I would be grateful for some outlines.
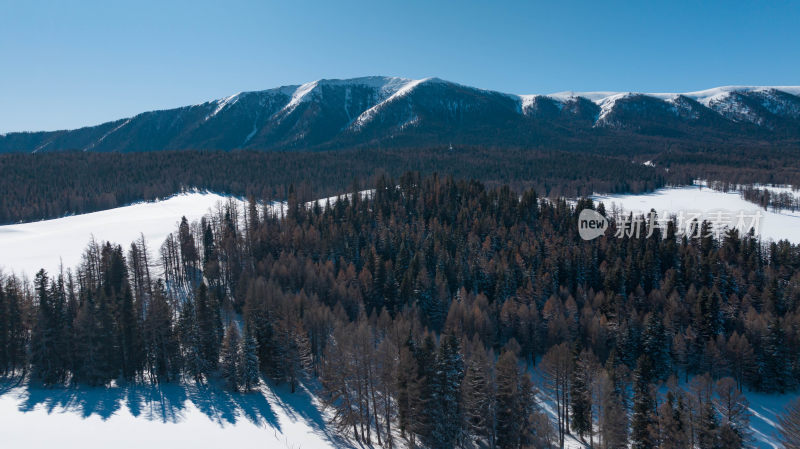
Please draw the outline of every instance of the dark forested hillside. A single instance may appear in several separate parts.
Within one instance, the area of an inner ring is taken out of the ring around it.
[[[700,150],[677,146],[654,146],[647,153],[637,156],[610,156],[600,151],[566,151],[470,146],[436,146],[396,149],[362,149],[316,152],[270,152],[238,151],[229,152],[171,151],[148,153],[107,153],[77,152],[0,155],[0,224],[59,217],[66,214],[92,212],[140,201],[166,197],[187,189],[200,189],[246,197],[285,200],[292,183],[303,201],[338,194],[350,187],[355,180],[368,185],[381,173],[396,177],[408,170],[454,176],[458,179],[476,179],[491,187],[507,184],[516,191],[534,187],[540,195],[553,198],[561,196],[576,197],[596,193],[638,193],[667,185],[689,184],[696,178],[731,184],[766,183],[800,185],[800,147],[763,144],[745,147],[731,146],[708,147]],[[654,167],[642,165],[647,159],[655,163]]]
[[[368,184],[382,172],[395,177],[408,170],[451,174],[461,179],[477,179],[492,186],[508,184],[519,190],[534,187],[544,195],[561,196],[589,195],[593,192],[639,192],[660,187],[668,181],[684,184],[692,180],[679,172],[670,173],[633,163],[627,158],[549,151],[476,147],[426,147],[400,150],[345,150],[334,152],[199,152],[183,151],[127,154],[80,152],[0,155],[0,223],[36,220],[112,208],[133,202],[166,197],[187,189],[200,189],[246,197],[285,200],[290,186],[294,183],[300,198],[306,200],[338,194],[351,187],[355,179]]]
[[[742,448],[748,446],[747,407],[741,388],[786,392],[797,388],[800,376],[800,248],[785,242],[765,244],[732,231],[717,241],[710,235],[690,240],[676,237],[674,222],[650,238],[615,238],[613,232],[593,241],[582,241],[577,234],[578,210],[597,206],[584,199],[572,208],[563,201],[545,201],[533,190],[517,193],[506,186],[490,189],[478,182],[407,174],[395,179],[378,177],[371,198],[354,195],[327,206],[304,207],[290,188],[287,214],[278,217],[252,203],[244,212],[229,208],[196,224],[184,223],[164,243],[139,241],[125,248],[106,243],[91,243],[80,267],[70,273],[38,273],[31,287],[10,276],[0,282],[0,371],[18,375],[26,373],[51,386],[75,383],[225,381],[232,390],[248,391],[263,378],[292,386],[314,377],[340,431],[362,442],[393,448],[397,438],[432,448],[481,445],[500,448],[563,446],[567,432],[605,448],[648,447]],[[546,399],[558,412],[553,426],[540,409]],[[682,388],[674,379],[694,379]],[[668,389],[653,388],[665,381]]]

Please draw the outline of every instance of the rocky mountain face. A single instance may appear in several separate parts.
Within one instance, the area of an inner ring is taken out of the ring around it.
[[[548,95],[514,95],[475,88],[435,78],[416,80],[387,77],[367,77],[344,80],[326,80],[253,92],[243,92],[221,99],[175,109],[145,112],[128,118],[80,129],[48,132],[17,132],[0,135],[0,153],[69,151],[125,152],[172,150],[317,150],[359,147],[396,147],[439,144],[571,148],[626,142],[652,142],[656,139],[688,145],[758,141],[798,143],[800,133],[800,87],[759,87],[731,86],[690,93],[564,92]]]

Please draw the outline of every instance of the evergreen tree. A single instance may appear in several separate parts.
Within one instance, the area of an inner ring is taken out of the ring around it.
[[[592,434],[592,397],[590,388],[590,384],[593,379],[593,367],[591,364],[589,353],[585,352],[579,352],[575,355],[574,368],[572,372],[570,387],[570,399],[572,428],[582,439],[587,433]]]
[[[209,371],[200,346],[200,338],[194,304],[193,300],[188,300],[183,303],[180,313],[178,328],[179,337],[183,361],[184,372],[197,382],[202,381],[203,374]]]
[[[209,294],[207,287],[201,283],[197,290],[195,297],[196,307],[196,323],[197,329],[198,347],[202,361],[201,365],[204,369],[206,374],[216,370],[219,359],[219,353],[220,341],[219,330],[220,326],[219,321],[219,309],[215,296]]]
[[[763,347],[763,354],[762,358],[760,380],[763,388],[768,391],[775,391],[783,393],[792,385],[791,365],[788,354],[788,348],[786,344],[786,337],[780,322],[778,319],[774,319],[769,325]]]
[[[62,343],[63,316],[58,296],[50,288],[48,275],[44,270],[40,270],[35,277],[34,284],[38,305],[38,314],[31,338],[31,363],[34,377],[38,378],[45,385],[55,384],[64,381],[66,375],[63,358]]]
[[[143,327],[143,331],[147,370],[151,379],[156,383],[169,382],[178,373],[180,366],[178,344],[173,327],[172,312],[166,298],[166,294],[163,283],[159,280],[154,289],[154,293],[146,312]]]
[[[631,424],[631,447],[634,449],[650,449],[655,447],[655,443],[652,440],[651,427],[654,423],[655,403],[648,379],[651,377],[652,363],[647,354],[645,354],[639,357],[634,375],[633,398],[633,414]]]
[[[432,408],[431,415],[433,426],[431,448],[454,448],[461,435],[462,424],[461,386],[464,375],[464,366],[457,337],[451,335],[444,335],[442,339],[437,352],[431,387],[432,395],[430,403]]]
[[[648,316],[642,337],[642,350],[644,354],[647,354],[652,361],[653,377],[655,379],[662,380],[669,376],[670,370],[669,362],[670,360],[670,343],[667,337],[663,322],[663,318],[660,314],[653,312]]]
[[[498,359],[496,366],[496,383],[497,387],[496,394],[497,420],[496,447],[500,449],[515,449],[520,446],[523,435],[523,424],[528,418],[527,414],[529,411],[526,407],[525,399],[529,392],[522,391],[521,376],[517,359],[513,352],[505,350]]]
[[[466,432],[474,437],[487,443],[489,447],[494,447],[495,431],[495,399],[493,371],[490,364],[488,355],[482,343],[478,341],[471,350],[472,354],[466,365],[465,374],[462,384],[462,397],[463,411]]]
[[[717,449],[720,447],[719,436],[719,429],[717,417],[712,402],[708,400],[703,403],[700,416],[700,420],[698,424],[697,444],[699,449]]]
[[[242,371],[241,381],[243,390],[246,392],[250,391],[257,387],[260,381],[258,349],[256,340],[250,330],[249,326],[245,326],[245,331],[242,343],[241,359],[240,364]]]
[[[221,374],[227,385],[232,391],[238,391],[243,383],[243,368],[241,365],[240,342],[239,332],[235,323],[229,323],[226,330],[222,345],[221,354],[222,361],[221,364]]]

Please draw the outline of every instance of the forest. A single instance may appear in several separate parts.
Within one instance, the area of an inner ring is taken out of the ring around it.
[[[629,148],[625,140],[616,145],[607,147],[582,146],[561,148],[491,147],[481,146],[344,149],[332,151],[261,152],[257,151],[170,151],[135,153],[68,152],[33,154],[0,154],[0,224],[47,219],[108,209],[142,201],[161,199],[182,191],[198,189],[243,197],[285,201],[291,185],[300,200],[328,197],[346,191],[355,179],[366,185],[374,185],[381,176],[399,177],[409,170],[424,174],[447,173],[458,179],[474,179],[491,188],[507,185],[517,191],[533,189],[542,197],[550,198],[587,196],[596,193],[639,193],[670,185],[688,185],[697,179],[713,180],[728,185],[775,184],[800,186],[800,148],[796,145],[701,146],[687,147],[657,142],[632,154],[624,153]],[[745,198],[758,204],[795,207],[778,198],[765,199],[763,194],[749,191]],[[642,165],[650,160],[654,166]]]
[[[315,152],[199,151],[169,151],[121,154],[116,153],[73,152],[0,155],[0,224],[47,219],[114,208],[139,201],[149,201],[166,197],[182,191],[196,189],[267,200],[285,200],[291,184],[301,200],[328,197],[346,191],[355,178],[370,186],[382,175],[398,177],[407,171],[418,171],[424,174],[448,173],[460,179],[476,179],[491,187],[506,185],[519,191],[533,187],[543,196],[578,196],[601,192],[641,192],[664,186],[668,182],[679,184],[692,183],[688,173],[678,170],[671,173],[632,163],[628,157],[550,150],[475,146],[471,147],[421,147],[397,149],[373,148]]]
[[[108,242],[90,242],[80,265],[55,273],[39,272],[32,281],[5,274],[0,280],[0,374],[30,379],[52,387],[122,383],[217,382],[244,395],[262,383],[316,385],[337,430],[358,442],[386,447],[563,448],[570,434],[594,448],[745,448],[750,444],[746,390],[786,393],[796,391],[800,382],[800,248],[785,241],[766,244],[733,230],[718,239],[700,222],[702,238],[678,237],[674,221],[648,238],[614,237],[614,229],[589,242],[578,237],[577,214],[586,207],[612,215],[592,200],[550,200],[533,188],[517,191],[507,185],[490,186],[478,181],[407,172],[377,175],[373,184],[346,187],[353,194],[333,203],[306,205],[303,190],[287,185],[288,207],[278,212],[253,199],[240,211],[234,201],[196,224],[184,220],[164,243],[140,240],[124,247]],[[800,448],[800,401],[782,419],[785,447]],[[555,409],[555,421],[544,412],[545,401]],[[96,156],[74,155],[76,165]]]

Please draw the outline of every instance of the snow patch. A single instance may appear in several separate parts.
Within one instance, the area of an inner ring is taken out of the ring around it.
[[[100,143],[106,138],[126,125],[131,122],[132,119],[129,118],[122,123],[105,134],[99,138],[99,139],[83,149],[84,152],[89,150],[93,148]],[[36,152],[36,150],[33,151]]]
[[[743,210],[746,214],[761,213],[758,232],[763,242],[770,240],[776,241],[784,239],[796,244],[800,243],[800,212],[765,210],[743,199],[737,191],[725,192],[714,190],[702,185],[685,187],[662,188],[649,193],[635,194],[595,195],[591,197],[596,203],[603,202],[609,213],[614,206],[625,212],[632,212],[636,214],[647,214],[653,208],[661,217],[664,213],[675,214],[681,211],[688,212],[703,212],[707,218],[713,212],[721,210],[735,214]]]
[[[351,126],[352,129],[358,129],[370,122],[384,106],[410,93],[419,85],[424,82],[432,80],[432,78],[423,78],[425,79],[413,80],[406,80],[401,86],[395,85],[391,86],[397,89],[389,89],[383,92],[386,93],[390,93],[387,98],[384,99],[359,115],[353,122]]]
[[[737,121],[744,120],[763,125],[763,119],[745,105],[736,99],[736,93],[750,93],[754,92],[763,93],[767,98],[765,108],[776,114],[783,113],[795,116],[800,115],[800,111],[790,110],[770,93],[774,91],[779,91],[800,97],[800,86],[724,86],[700,91],[682,93],[649,93],[604,91],[590,92],[583,92],[565,91],[546,95],[562,104],[580,98],[584,98],[593,102],[602,108],[597,120],[598,124],[603,122],[618,100],[635,95],[640,95],[654,98],[673,104],[675,113],[679,112],[679,108],[686,108],[679,104],[679,97],[685,97],[696,101],[730,119]],[[525,101],[533,101],[534,95],[520,95],[524,110]],[[696,112],[689,115],[696,116]]]
[[[154,202],[145,202],[103,211],[29,223],[0,226],[0,268],[20,274],[24,274],[32,278],[39,269],[43,268],[52,273],[58,272],[60,266],[73,269],[80,263],[82,253],[91,239],[122,244],[124,248],[143,235],[154,255],[169,233],[175,232],[182,217],[186,216],[189,221],[198,220],[217,205],[227,201],[230,197],[209,193],[194,192],[176,195],[168,199]],[[243,207],[246,202],[237,199]]]
[[[158,250],[168,235],[177,231],[181,218],[185,216],[190,223],[199,220],[204,216],[219,209],[230,200],[236,202],[240,211],[246,210],[247,201],[236,197],[196,191],[176,195],[164,200],[138,203],[103,211],[34,222],[0,226],[0,271],[11,272],[31,278],[42,268],[51,273],[57,273],[61,267],[73,269],[79,265],[83,252],[93,237],[98,242],[110,241],[114,244],[120,244],[126,249],[133,242],[144,236],[152,255],[156,255]],[[305,207],[312,207],[315,203],[323,207],[328,203],[332,204],[344,197],[352,198],[352,193],[308,202]],[[267,207],[270,213],[280,216],[287,212],[286,202],[273,202]],[[375,193],[372,189],[360,192],[360,198],[369,199]]]
[[[294,395],[285,387],[262,386],[250,394],[232,393],[209,386],[166,384],[162,386],[135,385],[126,387],[45,389],[26,385],[15,387],[6,383],[0,384],[0,426],[4,447],[14,448],[47,449],[55,447],[97,449],[113,447],[123,449],[167,447],[216,448],[223,446],[241,448],[317,448],[355,448],[350,442],[339,437],[327,424],[328,415],[312,392],[302,385]]]

